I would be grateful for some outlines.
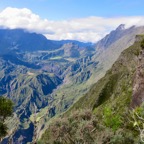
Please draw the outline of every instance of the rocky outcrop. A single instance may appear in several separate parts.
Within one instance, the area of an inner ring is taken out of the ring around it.
[[[133,95],[132,100],[131,107],[134,108],[137,106],[140,106],[141,103],[144,102],[144,50],[141,50],[141,51],[138,57],[138,64],[135,75],[133,85]],[[137,41],[139,40],[137,39],[136,39]]]

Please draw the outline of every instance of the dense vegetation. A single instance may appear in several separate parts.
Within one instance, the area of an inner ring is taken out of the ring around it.
[[[7,135],[7,129],[8,129],[6,124],[4,123],[7,117],[11,116],[13,112],[13,105],[12,101],[3,97],[0,97],[0,140],[5,136]]]
[[[114,144],[132,144],[141,143],[143,139],[143,134],[140,138],[141,130],[143,130],[143,121],[144,115],[143,113],[144,107],[142,106],[133,111],[126,112],[123,116],[116,113],[112,109],[108,108],[105,108],[101,113],[101,115],[93,114],[91,110],[81,110],[73,112],[67,117],[63,117],[55,119],[50,125],[49,127],[43,136],[39,144],[75,144],[79,143],[82,144],[109,144],[107,143]]]

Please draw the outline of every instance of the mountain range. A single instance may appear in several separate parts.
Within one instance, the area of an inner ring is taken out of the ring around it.
[[[107,101],[112,95],[113,99],[115,98],[114,93],[120,93],[121,87],[117,91],[113,87],[120,78],[119,72],[123,74],[123,71],[118,72],[120,66],[114,63],[117,59],[123,50],[130,46],[134,43],[136,35],[144,33],[144,26],[138,27],[133,26],[126,29],[124,25],[121,25],[95,44],[89,43],[85,43],[71,40],[55,41],[46,39],[43,35],[32,33],[22,29],[1,29],[0,32],[0,75],[0,95],[10,98],[15,103],[14,117],[10,119],[6,122],[11,130],[9,133],[9,137],[12,137],[14,143],[26,143],[32,141],[34,132],[34,124],[35,114],[39,121],[37,124],[37,138],[40,138],[41,136],[55,116],[59,115],[69,109],[67,108],[73,109],[73,107],[77,108],[89,107],[95,110],[100,105]],[[126,61],[130,62],[124,58],[122,60],[122,71],[124,65],[130,69],[134,62],[128,67]],[[7,143],[8,137],[3,140],[3,143]],[[107,92],[107,86],[110,85],[109,91]],[[112,93],[108,97],[105,93]],[[112,70],[109,70],[113,64]],[[101,78],[106,74],[106,75],[102,80]],[[130,81],[126,81],[125,85]],[[115,63],[120,63],[119,60]],[[128,80],[132,78],[129,76]],[[113,104],[116,105],[117,101]],[[130,72],[124,69],[128,73]],[[111,79],[113,80],[111,85]],[[124,100],[123,104],[126,104]]]

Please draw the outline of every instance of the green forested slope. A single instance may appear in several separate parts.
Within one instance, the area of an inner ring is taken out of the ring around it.
[[[134,81],[139,65],[143,65],[143,60],[144,58],[142,54],[141,41],[144,37],[144,36],[136,36],[136,42],[122,53],[118,59],[113,65],[111,69],[107,71],[106,75],[95,84],[92,87],[88,93],[81,98],[63,115],[59,118],[50,123],[48,128],[42,137],[39,143],[60,143],[64,144],[71,143],[104,144],[108,143],[117,144],[129,143],[130,144],[140,143],[142,142],[139,129],[142,128],[142,123],[144,123],[139,119],[140,115],[143,120],[143,106],[137,105],[134,111],[132,111],[132,104],[134,89],[133,91]],[[139,57],[141,57],[141,62],[139,61]],[[143,68],[140,69],[143,70]]]

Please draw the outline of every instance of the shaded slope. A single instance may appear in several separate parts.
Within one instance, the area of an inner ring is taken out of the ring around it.
[[[117,106],[118,103],[119,108],[124,106],[128,106],[132,100],[133,81],[135,78],[135,74],[138,68],[138,57],[137,53],[140,53],[141,47],[140,48],[140,43],[141,42],[137,41],[130,47],[123,52],[122,53],[118,59],[113,65],[111,69],[106,73],[106,75],[95,84],[93,86],[88,93],[77,102],[73,107],[75,109],[80,108],[84,108],[86,107],[94,109],[100,106],[101,105],[113,105]]]

